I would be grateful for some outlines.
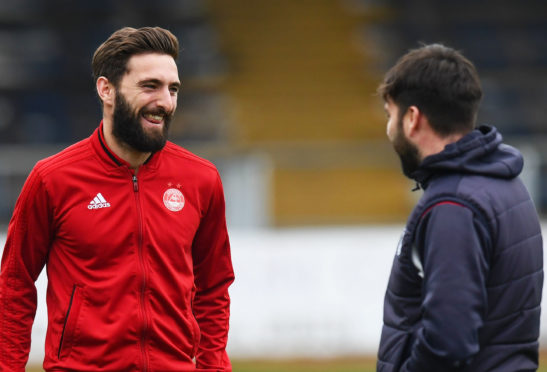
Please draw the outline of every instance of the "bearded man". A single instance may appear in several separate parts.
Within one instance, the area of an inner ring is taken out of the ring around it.
[[[230,303],[228,288],[234,279],[225,215],[225,205],[221,181],[215,166],[167,140],[169,125],[176,109],[180,84],[176,62],[179,47],[177,39],[170,31],[157,27],[124,28],[113,33],[95,52],[92,63],[97,92],[103,107],[103,121],[90,137],[37,164],[29,176],[20,194],[10,223],[2,260],[0,279],[0,371],[24,371],[30,347],[31,330],[36,308],[36,289],[34,284],[43,267],[47,264],[48,284],[47,294],[48,322],[43,368],[49,371],[232,371],[225,349],[227,341]]]
[[[538,364],[538,344],[543,276],[542,236],[537,213],[528,192],[518,176],[523,168],[523,158],[516,149],[502,143],[502,137],[495,128],[487,125],[475,126],[478,107],[482,92],[477,72],[472,63],[456,50],[439,44],[433,44],[409,51],[388,72],[379,90],[385,101],[385,109],[388,117],[387,134],[401,160],[404,175],[415,180],[424,193],[409,217],[394,260],[384,303],[384,320],[378,356],[377,370],[381,372],[445,372],[449,371],[486,372],[536,371]]]

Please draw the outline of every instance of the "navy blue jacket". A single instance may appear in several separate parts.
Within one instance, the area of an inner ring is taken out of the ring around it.
[[[377,371],[432,372],[460,371],[473,372],[495,371],[500,372],[535,371],[538,366],[538,344],[543,276],[543,259],[541,231],[537,213],[528,193],[518,176],[522,169],[523,159],[517,150],[502,143],[501,136],[494,127],[483,126],[468,134],[457,142],[447,145],[443,151],[425,158],[413,176],[425,191],[409,218],[395,257],[384,302],[384,320],[378,356]]]

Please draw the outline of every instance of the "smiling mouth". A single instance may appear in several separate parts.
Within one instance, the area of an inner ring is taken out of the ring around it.
[[[162,114],[158,114],[146,113],[142,115],[148,122],[155,124],[159,124],[163,123],[164,119],[164,115]]]

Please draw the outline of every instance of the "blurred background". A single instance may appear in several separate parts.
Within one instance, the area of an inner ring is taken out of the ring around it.
[[[520,148],[526,159],[524,179],[543,219],[547,212],[547,2],[541,0],[465,0],[456,1],[412,0],[99,0],[80,2],[64,0],[0,0],[0,244],[22,184],[36,161],[88,136],[102,119],[91,73],[90,62],[95,49],[114,31],[124,26],[163,26],[178,36],[182,51],[178,64],[183,86],[170,140],[217,164],[224,183],[236,278],[232,291],[232,326],[229,349],[235,359],[339,358],[374,357],[379,337],[383,296],[393,255],[407,215],[420,195],[400,172],[399,162],[385,136],[386,121],[381,98],[374,93],[385,72],[404,52],[423,43],[442,42],[461,51],[476,64],[485,91],[478,122],[498,126],[506,142]],[[32,359],[40,363],[45,329],[45,307],[37,314]],[[45,278],[41,277],[38,286],[45,289]]]

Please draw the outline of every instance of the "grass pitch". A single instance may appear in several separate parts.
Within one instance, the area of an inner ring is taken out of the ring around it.
[[[375,372],[375,360],[372,358],[364,358],[362,359],[342,359],[320,360],[294,360],[290,361],[284,360],[273,360],[269,361],[261,360],[236,360],[232,361],[233,371],[236,372]]]

